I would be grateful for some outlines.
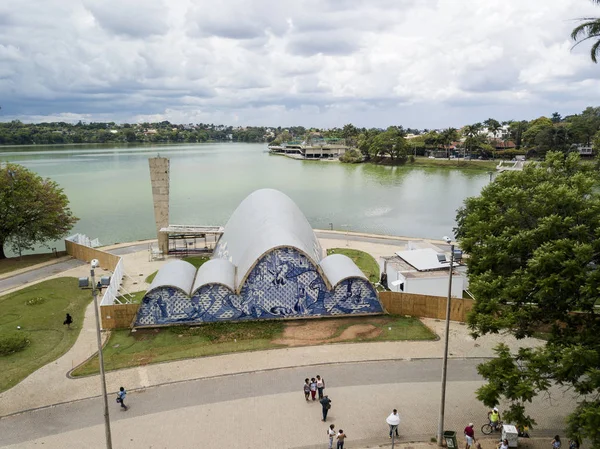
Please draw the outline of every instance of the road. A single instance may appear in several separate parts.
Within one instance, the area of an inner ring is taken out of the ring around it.
[[[86,263],[75,259],[65,261],[39,268],[9,277],[0,281],[0,292],[15,288],[41,279],[49,277],[68,270],[85,264]]]
[[[398,408],[401,416],[401,440],[427,440],[435,434],[439,401],[441,359],[365,362],[275,370],[189,381],[153,387],[129,393],[126,401],[132,408],[123,413],[111,396],[109,401],[115,447],[175,447],[179,448],[256,447],[266,448],[285,447],[307,448],[320,447],[326,427],[320,420],[320,404],[304,401],[302,390],[303,379],[320,373],[326,382],[326,392],[332,400],[331,421],[344,428],[354,446],[386,442],[385,418],[392,408]],[[97,397],[6,417],[0,420],[0,447],[71,447],[103,447],[104,436],[101,398]],[[471,420],[479,426],[484,422],[485,410],[475,399],[472,391],[482,383],[475,368],[481,359],[450,359],[448,367],[447,428],[458,430]],[[569,411],[568,401],[555,398],[552,404],[533,404],[534,415],[539,424],[538,435],[550,435],[562,426],[561,417]]]

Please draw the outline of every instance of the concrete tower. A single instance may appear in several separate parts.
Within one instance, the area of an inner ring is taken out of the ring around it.
[[[169,226],[169,195],[170,173],[170,162],[168,158],[157,157],[153,158],[149,158],[149,164],[152,190],[155,220],[159,249],[166,255],[168,252],[168,235],[165,233],[161,234],[160,229]]]

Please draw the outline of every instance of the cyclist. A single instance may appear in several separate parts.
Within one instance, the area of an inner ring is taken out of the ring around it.
[[[492,428],[493,432],[498,430],[498,426],[500,422],[500,415],[497,407],[494,407],[493,409],[488,412],[488,419]]]

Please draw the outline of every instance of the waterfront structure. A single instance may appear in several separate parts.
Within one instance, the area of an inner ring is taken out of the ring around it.
[[[296,204],[283,193],[272,189],[262,189],[251,193],[235,210],[222,232],[211,259],[198,269],[187,262],[178,260],[170,262],[160,269],[143,299],[134,326],[150,326],[181,323],[196,323],[220,321],[333,316],[383,313],[376,290],[352,260],[341,254],[325,256],[312,228]]]
[[[346,144],[344,139],[334,138],[326,138],[316,135],[312,135],[304,141],[295,141],[285,142],[280,145],[269,146],[270,153],[279,154],[292,155],[292,157],[300,159],[321,159],[338,158],[344,154],[349,148]]]

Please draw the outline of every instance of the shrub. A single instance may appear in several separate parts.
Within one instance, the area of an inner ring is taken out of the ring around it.
[[[11,354],[17,352],[24,350],[30,343],[29,336],[25,333],[13,333],[1,336],[0,337],[0,356],[6,356]]]
[[[363,157],[359,150],[353,149],[351,149],[347,151],[339,158],[341,162],[346,163],[358,163],[363,161]]]

